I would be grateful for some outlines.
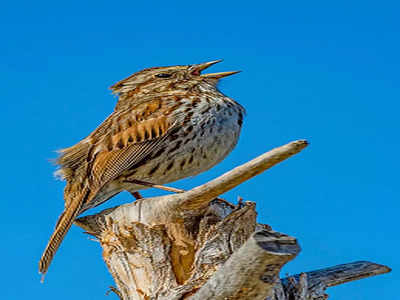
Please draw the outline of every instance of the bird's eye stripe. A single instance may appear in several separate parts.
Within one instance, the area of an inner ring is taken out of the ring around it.
[[[160,74],[156,74],[155,76],[161,78],[167,78],[171,76],[171,74],[165,73],[158,73]]]

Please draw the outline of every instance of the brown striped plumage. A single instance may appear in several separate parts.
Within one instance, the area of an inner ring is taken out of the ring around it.
[[[237,73],[227,72],[201,75],[200,72],[218,61],[195,65],[152,68],[138,72],[112,86],[112,91],[120,96],[114,111],[94,132],[74,146],[61,150],[57,162],[60,167],[56,174],[68,181],[64,192],[65,208],[57,223],[39,263],[39,270],[42,275],[46,273],[54,255],[68,230],[77,216],[86,210],[102,203],[123,190],[127,190],[132,193],[146,187],[131,183],[130,178],[160,184],[197,174],[210,168],[223,159],[234,147],[238,139],[243,118],[244,110],[238,103],[219,92],[216,85],[220,78]]]

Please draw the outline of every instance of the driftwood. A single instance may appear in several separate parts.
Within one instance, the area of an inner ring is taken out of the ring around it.
[[[234,187],[299,152],[307,146],[307,142],[300,140],[272,150],[243,165],[238,167],[207,183],[186,192],[153,198],[141,199],[132,203],[105,210],[95,215],[80,218],[74,223],[98,238],[103,249],[103,257],[118,287],[111,289],[122,299],[194,299],[261,299],[290,300],[326,299],[325,289],[331,286],[362,278],[390,272],[388,267],[368,262],[358,262],[301,274],[280,280],[279,273],[283,265],[295,257],[301,250],[295,238],[272,230],[269,226],[256,223],[255,203],[250,202],[240,203],[236,206],[215,198]]]

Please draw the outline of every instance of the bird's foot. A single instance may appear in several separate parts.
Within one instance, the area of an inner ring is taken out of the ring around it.
[[[163,190],[177,193],[181,193],[185,192],[185,190],[169,187],[162,185],[155,184],[145,181],[138,180],[134,179],[125,180],[125,182],[127,182],[145,186],[150,187],[151,187]],[[216,198],[216,200],[224,203],[230,207],[233,208],[235,208],[235,206],[231,203],[224,199],[220,198]],[[137,200],[142,198],[140,194],[137,192],[133,192],[135,193],[131,193],[136,199]],[[137,198],[136,194],[139,195],[139,198]]]
[[[133,197],[137,200],[142,199],[143,198],[139,192],[130,192]]]

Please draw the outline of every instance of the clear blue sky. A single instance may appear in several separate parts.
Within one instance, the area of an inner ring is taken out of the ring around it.
[[[0,14],[2,45],[0,49],[2,104],[2,145],[0,149],[2,197],[1,241],[2,273],[1,299],[116,299],[116,295],[104,296],[107,287],[114,284],[101,259],[101,249],[76,227],[69,232],[48,273],[45,284],[39,284],[38,260],[63,206],[62,191],[64,183],[55,180],[52,175],[54,168],[48,160],[55,157],[54,150],[74,144],[91,132],[112,110],[116,100],[107,88],[117,81],[145,67],[196,63],[221,58],[225,60],[211,71],[242,70],[240,74],[225,79],[220,86],[222,91],[244,105],[248,112],[240,142],[232,154],[222,163],[203,175],[176,183],[176,187],[189,188],[206,181],[274,147],[299,138],[306,138],[312,143],[304,152],[224,195],[234,202],[239,194],[246,200],[256,201],[260,222],[270,224],[274,229],[297,237],[302,247],[302,253],[285,268],[283,273],[296,273],[359,260],[369,260],[388,265],[394,269],[390,274],[359,281],[328,290],[332,299],[367,300],[396,298],[400,280],[397,250],[400,246],[398,235],[399,190],[400,70],[400,5],[395,1],[274,1],[147,1],[65,1],[4,1]],[[128,194],[121,194],[100,209],[133,200]],[[151,190],[144,195],[155,195]]]

